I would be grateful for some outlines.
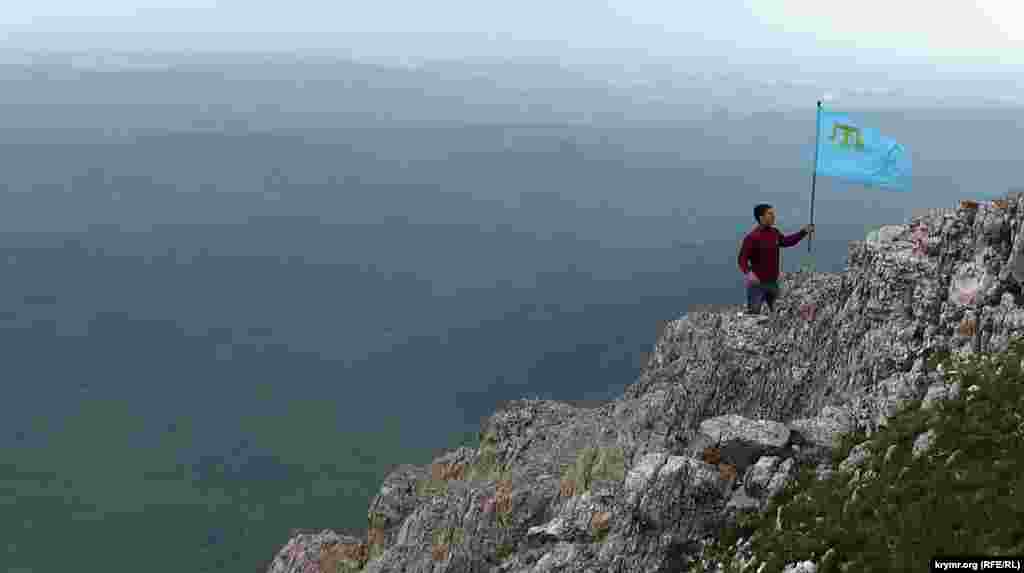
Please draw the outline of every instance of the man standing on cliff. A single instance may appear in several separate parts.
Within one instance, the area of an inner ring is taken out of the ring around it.
[[[744,238],[738,258],[739,268],[744,275],[747,289],[747,313],[753,315],[760,314],[762,303],[766,301],[770,313],[774,311],[774,304],[780,293],[778,282],[780,271],[780,247],[787,248],[797,245],[805,236],[813,234],[814,225],[805,225],[799,232],[786,236],[773,226],[775,222],[775,213],[773,208],[766,204],[759,204],[754,209],[754,216],[759,224]]]

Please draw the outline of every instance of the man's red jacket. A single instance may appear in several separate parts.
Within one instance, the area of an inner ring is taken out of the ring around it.
[[[748,234],[744,239],[738,258],[739,269],[746,275],[751,269],[760,281],[766,283],[776,282],[780,274],[779,263],[779,247],[787,248],[797,245],[807,233],[803,230],[785,237],[776,227],[759,227]]]

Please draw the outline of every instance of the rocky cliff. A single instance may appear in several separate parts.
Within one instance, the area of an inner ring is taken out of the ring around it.
[[[479,448],[453,450],[426,467],[403,466],[388,475],[369,507],[367,536],[355,539],[328,531],[296,535],[280,549],[269,568],[269,573],[547,571],[676,572],[702,561],[704,545],[741,511],[760,510],[795,477],[798,468],[812,468],[822,476],[854,468],[865,453],[856,447],[838,468],[830,461],[841,436],[870,436],[882,429],[903,404],[924,398],[930,402],[958,392],[928,358],[940,354],[960,355],[1002,350],[1024,327],[1024,300],[1019,282],[1024,281],[1024,197],[1016,193],[988,203],[962,202],[957,208],[932,212],[901,225],[887,226],[850,245],[847,269],[837,275],[806,272],[785,275],[777,315],[765,320],[739,317],[739,307],[691,313],[667,324],[639,378],[617,400],[594,409],[583,409],[548,401],[519,401],[488,418],[481,431]],[[786,568],[814,571],[811,561]]]

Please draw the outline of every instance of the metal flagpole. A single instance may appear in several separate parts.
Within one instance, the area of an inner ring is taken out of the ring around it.
[[[814,167],[812,171],[812,191],[810,209],[810,224],[813,225],[814,215],[814,202],[816,182],[816,173],[818,165],[818,151],[820,132],[820,123],[821,101],[817,101],[816,122],[815,152]],[[811,252],[813,237],[813,233],[808,239],[808,252]]]

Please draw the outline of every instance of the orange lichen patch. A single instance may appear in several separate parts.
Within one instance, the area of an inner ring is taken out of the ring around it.
[[[720,463],[718,466],[721,478],[726,481],[730,481],[736,478],[737,474],[735,466],[728,464],[724,463]]]
[[[507,479],[499,481],[496,488],[495,505],[496,512],[500,514],[509,514],[512,510],[512,481]]]
[[[445,464],[432,464],[431,469],[431,480],[436,481],[463,480],[465,475],[466,471],[465,464],[458,463],[452,464]]]
[[[465,476],[467,469],[466,465],[461,463],[454,464],[449,464],[443,478],[449,480],[463,480]]]
[[[592,516],[590,525],[592,532],[596,535],[608,530],[610,526],[611,512],[597,512]]]
[[[967,318],[965,317],[960,323],[958,327],[958,331],[960,335],[965,336],[973,336],[976,331],[976,319]]]
[[[379,527],[373,527],[368,529],[367,538],[367,545],[371,547],[374,546],[382,546],[385,540],[384,529]]]
[[[350,544],[348,543],[336,543],[328,546],[324,546],[321,550],[319,561],[320,571],[329,572],[339,571],[344,567],[348,570],[356,570],[362,568],[368,557],[368,549],[365,543]]]
[[[960,200],[960,209],[978,209],[978,202],[971,200]]]
[[[436,544],[432,546],[432,559],[435,561],[444,561],[449,556],[450,546],[446,542],[441,544]]]
[[[368,559],[368,548],[365,543],[353,544],[355,545],[345,544],[339,545],[339,552],[343,559],[347,559],[362,564]]]
[[[715,465],[719,463],[721,458],[720,449],[713,447],[708,447],[703,450],[702,458],[704,462],[710,464]]]
[[[561,479],[560,486],[560,495],[563,497],[572,497],[575,493],[575,483],[573,479],[566,477]]]
[[[318,562],[320,571],[337,571],[341,564],[341,560],[336,550],[339,544],[334,544],[332,545],[326,545],[321,548]]]

